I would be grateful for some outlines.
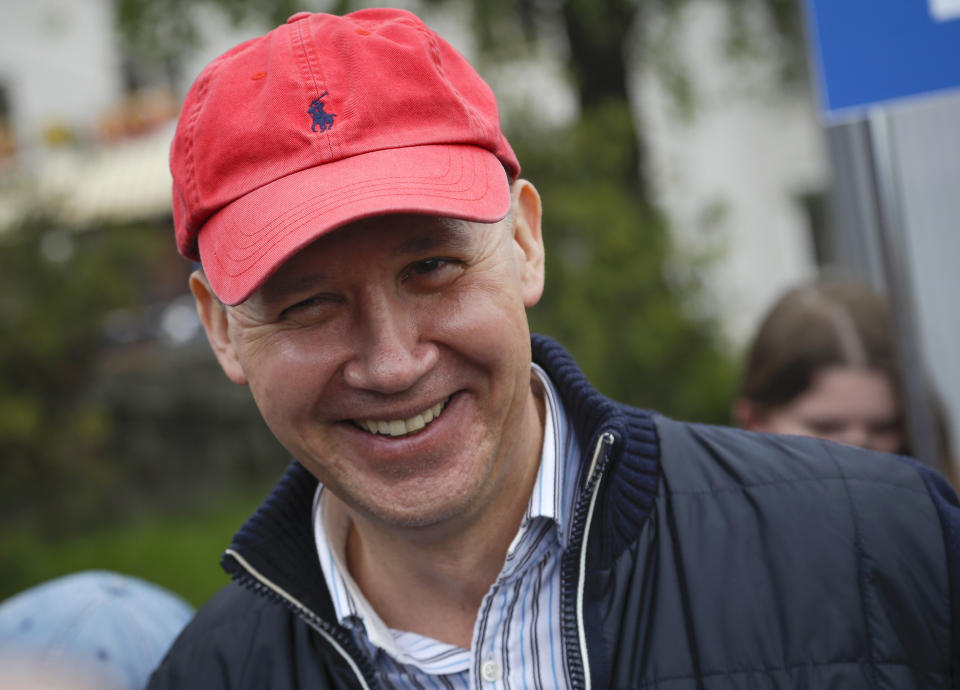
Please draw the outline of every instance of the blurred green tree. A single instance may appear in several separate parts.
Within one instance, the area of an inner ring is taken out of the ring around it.
[[[8,528],[22,526],[52,537],[78,532],[164,505],[169,511],[184,507],[208,490],[244,490],[281,472],[287,456],[269,434],[243,388],[220,385],[223,377],[204,342],[173,346],[163,343],[159,316],[172,298],[184,291],[190,266],[175,254],[169,224],[162,220],[120,224],[106,223],[85,230],[69,229],[39,215],[4,235],[0,251],[0,362],[0,516]],[[0,548],[0,570],[4,569],[4,554]]]
[[[245,390],[223,384],[223,377],[207,346],[198,340],[174,347],[157,338],[158,318],[173,295],[182,294],[190,266],[176,255],[165,218],[132,223],[103,223],[84,229],[68,228],[42,213],[0,235],[0,398],[0,600],[42,580],[84,568],[111,568],[144,576],[202,601],[226,580],[213,557],[283,469],[288,457],[263,424]],[[192,520],[177,516],[185,512],[199,515]],[[175,536],[190,526],[191,535]]]
[[[84,502],[100,500],[116,479],[106,452],[114,429],[107,409],[89,396],[103,345],[104,317],[113,309],[134,304],[138,300],[136,276],[144,275],[159,238],[135,232],[77,233],[63,228],[44,217],[33,217],[20,229],[6,233],[0,256],[0,327],[7,336],[0,340],[0,497],[2,516],[10,521],[27,515],[54,529],[93,508]],[[82,490],[97,485],[98,491]]]
[[[625,131],[630,131],[630,112],[621,103],[611,102],[560,132],[542,132],[531,126],[512,134],[526,176],[535,181],[544,201],[544,232],[547,251],[547,282],[542,300],[530,313],[532,329],[553,335],[570,349],[598,389],[618,399],[683,418],[725,423],[734,381],[735,369],[712,318],[697,312],[696,302],[700,289],[695,270],[671,271],[671,262],[692,262],[676,255],[664,218],[623,184],[626,166],[631,166],[629,149],[621,144]]]

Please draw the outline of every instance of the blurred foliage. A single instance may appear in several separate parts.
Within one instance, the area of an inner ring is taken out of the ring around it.
[[[651,53],[669,51],[671,46],[657,35],[665,30],[670,38],[683,12],[698,0],[422,0],[426,6],[467,5],[480,47],[485,53],[504,55],[508,60],[522,44],[550,38],[559,29],[571,48],[567,56],[575,80],[585,94],[598,84],[607,84],[603,92],[615,92],[619,87],[614,80],[621,78],[631,69],[644,68],[648,59],[659,58]],[[776,49],[763,58],[776,60],[783,80],[791,84],[805,73],[806,65],[803,38],[802,3],[797,0],[721,0],[715,4],[724,9],[729,22],[726,45],[728,57],[756,56],[758,49],[772,39]],[[597,83],[598,66],[608,68],[618,59],[627,67],[607,73]],[[337,5],[342,7],[352,5],[341,0]],[[207,0],[229,3],[233,0]]]
[[[221,376],[204,343],[173,349],[164,346],[150,310],[156,300],[170,297],[156,291],[171,280],[182,293],[189,268],[173,251],[169,226],[143,223],[81,231],[63,230],[44,218],[33,218],[25,227],[6,235],[0,249],[0,326],[6,336],[0,341],[0,516],[8,526],[28,523],[47,535],[69,534],[161,504],[183,507],[199,490],[224,480],[217,477],[229,460],[235,483],[278,472],[282,464],[260,471],[259,464],[280,455],[243,390],[221,387]],[[131,342],[108,341],[108,323],[119,314],[140,314]],[[205,430],[221,432],[226,428],[231,432],[225,440],[212,440]]]
[[[97,499],[115,480],[104,455],[112,432],[112,422],[106,409],[89,397],[100,352],[103,317],[112,309],[137,302],[137,277],[150,274],[145,270],[156,245],[132,232],[78,234],[61,229],[42,218],[33,218],[23,229],[6,237],[0,253],[0,327],[6,336],[0,340],[0,507],[6,520],[28,511],[48,525],[63,523],[72,515],[82,515],[95,508]],[[72,490],[95,486],[98,491]]]
[[[668,227],[660,213],[616,181],[624,179],[624,168],[633,164],[620,141],[629,128],[630,111],[621,104],[612,103],[561,131],[544,131],[532,125],[511,134],[527,178],[535,180],[543,200],[547,277],[543,299],[531,312],[531,328],[554,336],[569,349],[597,388],[616,399],[683,418],[727,423],[736,367],[719,340],[717,323],[696,308],[701,288],[695,270],[671,271],[671,263],[689,264],[694,259],[680,257],[672,245]]]
[[[679,31],[685,10],[697,3],[693,0],[423,0],[427,6],[468,5],[481,51],[493,62],[507,62],[521,56],[524,48],[545,40],[564,61],[584,119],[592,118],[591,110],[606,108],[609,101],[630,104],[632,75],[639,70],[651,71],[669,90],[678,111],[690,116],[696,109],[696,98],[691,89],[689,72],[680,53]],[[727,59],[760,59],[775,63],[784,89],[807,84],[801,6],[799,0],[722,0],[716,4],[725,9],[727,20]],[[629,165],[622,172],[623,178],[643,200],[649,197],[645,174],[644,133],[639,111],[633,110],[630,129],[624,132],[619,144],[627,148]]]
[[[219,567],[217,555],[228,545],[237,528],[262,500],[262,495],[241,493],[235,497],[222,497],[184,513],[173,516],[157,513],[141,520],[120,522],[90,533],[52,540],[39,537],[30,529],[6,529],[0,552],[0,601],[42,581],[83,570],[104,569],[139,577],[170,589],[198,606],[229,581],[229,576]]]

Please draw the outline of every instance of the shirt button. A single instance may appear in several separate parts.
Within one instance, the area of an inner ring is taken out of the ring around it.
[[[484,681],[493,682],[500,679],[501,671],[500,667],[495,661],[485,661],[481,667],[481,675]]]
[[[289,17],[286,22],[288,24],[310,17],[312,13],[306,11],[302,11],[294,14]]]

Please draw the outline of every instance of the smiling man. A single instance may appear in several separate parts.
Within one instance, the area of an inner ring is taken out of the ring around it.
[[[239,531],[221,563],[235,580],[200,610],[153,676],[150,688],[531,688],[948,687],[959,682],[960,508],[943,479],[906,459],[815,441],[679,423],[611,401],[593,389],[558,343],[529,333],[525,311],[540,299],[545,276],[540,199],[502,134],[494,95],[468,63],[413,15],[399,10],[366,10],[341,17],[301,13],[265,36],[235,47],[203,70],[186,99],[171,154],[179,251],[202,265],[189,282],[211,345],[229,380],[248,387],[271,430],[295,459],[271,496]]]

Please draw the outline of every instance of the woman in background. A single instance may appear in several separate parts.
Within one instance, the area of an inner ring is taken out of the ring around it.
[[[740,390],[732,412],[737,426],[757,431],[811,436],[886,452],[909,454],[911,450],[904,417],[902,379],[897,360],[890,310],[885,300],[864,286],[850,282],[828,280],[790,290],[769,310],[749,348]],[[949,446],[942,411],[934,400],[940,447],[946,452]],[[945,462],[940,466],[952,469],[951,463]]]

